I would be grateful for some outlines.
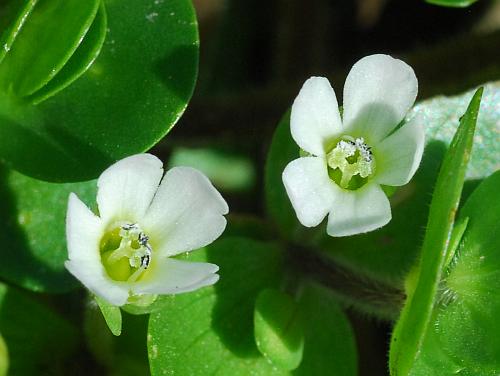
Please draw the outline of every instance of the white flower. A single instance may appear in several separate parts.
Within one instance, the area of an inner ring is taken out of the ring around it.
[[[66,227],[69,259],[65,264],[66,268],[92,292],[117,307],[151,295],[188,292],[215,283],[218,279],[218,266],[214,264],[182,261],[170,257],[207,245],[220,236],[227,224],[223,215],[228,213],[228,206],[223,198],[204,175],[193,168],[183,167],[172,168],[163,176],[162,162],[151,154],[139,154],[121,160],[104,171],[98,180],[97,202],[100,216],[95,215],[72,193],[69,198]]]
[[[405,63],[389,56],[380,54],[364,57],[354,65],[348,75],[344,88],[343,120],[339,112],[336,96],[328,80],[322,77],[312,77],[305,82],[292,107],[290,122],[291,133],[294,140],[309,156],[294,160],[287,165],[282,176],[286,190],[300,222],[305,226],[310,227],[318,225],[328,213],[327,233],[332,236],[346,236],[371,231],[387,224],[391,218],[390,204],[380,185],[399,186],[406,184],[414,174],[421,160],[424,144],[424,130],[417,117],[395,130],[413,104],[417,94],[417,81],[413,69]]]

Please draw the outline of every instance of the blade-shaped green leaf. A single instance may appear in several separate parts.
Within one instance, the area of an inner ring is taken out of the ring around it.
[[[69,85],[81,76],[98,56],[104,42],[106,34],[107,22],[106,11],[103,3],[101,3],[97,14],[84,39],[70,58],[54,78],[27,99],[32,101],[35,105],[55,94]]]
[[[91,25],[99,7],[100,0],[43,0],[38,2],[26,21],[5,59],[0,66],[0,85],[6,93],[13,91],[16,95],[23,96],[32,94],[50,81],[61,69],[69,59],[84,37]]]
[[[5,0],[0,6],[0,31],[2,31],[0,35],[0,64],[11,48],[13,43],[21,28],[36,4],[38,0]]]
[[[471,153],[473,138],[483,90],[481,87],[476,92],[460,122],[457,132],[445,156],[438,178],[432,199],[428,223],[423,245],[420,263],[416,272],[416,286],[409,286],[407,301],[392,335],[390,355],[390,365],[391,375],[408,375],[416,359],[422,345],[432,314],[439,282],[446,257],[448,244],[465,177],[467,165]]]
[[[125,7],[122,1],[105,0],[108,24],[106,39],[99,55],[92,65],[72,84],[35,106],[14,96],[0,93],[0,158],[14,168],[28,175],[45,180],[64,182],[92,179],[113,162],[126,156],[147,150],[162,138],[172,127],[184,111],[193,91],[197,73],[199,43],[196,18],[191,2],[187,0],[151,1],[129,0]]]
[[[73,289],[79,283],[64,269],[64,262],[68,257],[66,248],[65,221],[69,192],[74,192],[83,200],[90,203],[95,201],[96,181],[62,184],[48,183],[27,177],[12,170],[7,169],[0,166],[0,213],[2,213],[2,226],[0,226],[0,241],[3,245],[2,250],[3,260],[0,264],[0,277],[28,289],[36,291],[61,292]]]
[[[299,366],[302,359],[304,343],[304,331],[298,305],[290,296],[278,290],[267,289],[260,292],[255,303],[254,324],[255,338],[257,347],[261,353],[275,365],[285,370],[291,370],[295,369]]]
[[[97,303],[102,314],[109,329],[113,335],[118,336],[121,334],[122,328],[122,317],[120,308],[112,305],[106,301],[96,296],[94,298]]]

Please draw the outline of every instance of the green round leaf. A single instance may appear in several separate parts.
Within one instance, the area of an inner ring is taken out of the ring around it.
[[[64,268],[64,261],[68,258],[66,244],[65,221],[69,192],[75,192],[84,202],[95,202],[96,181],[62,184],[48,183],[27,177],[17,172],[0,167],[0,191],[2,198],[0,202],[0,211],[3,223],[0,227],[0,241],[3,245],[3,259],[0,265],[0,277],[33,291],[64,292],[72,289],[79,284]]]
[[[220,280],[213,287],[209,287],[190,293],[170,296],[162,311],[151,313],[148,334],[148,350],[152,375],[161,375],[167,372],[182,375],[204,375],[208,374],[227,375],[242,375],[252,373],[256,375],[279,375],[285,372],[278,370],[259,354],[253,338],[253,314],[255,299],[262,289],[277,286],[281,277],[282,259],[282,251],[274,245],[245,238],[234,238],[220,239],[207,248],[189,254],[187,260],[212,262],[220,266]]]
[[[259,293],[255,306],[254,321],[255,338],[257,347],[262,354],[274,364],[280,368],[287,370],[292,370],[298,367],[302,359],[304,343],[304,333],[298,307],[294,300],[288,295],[278,290],[266,289]]]
[[[38,105],[34,105],[11,93],[0,93],[0,158],[19,171],[44,180],[59,181],[79,181],[94,178],[109,164],[128,155],[144,151],[152,146],[168,132],[182,114],[192,94],[197,73],[198,51],[199,43],[195,13],[189,0],[176,0],[149,2],[138,0],[104,0],[108,19],[106,39],[98,57],[82,76],[72,84]],[[18,35],[14,45],[20,42],[22,35]],[[58,23],[60,19],[52,19],[50,23]],[[70,58],[66,64],[75,64]]]
[[[347,317],[333,297],[330,291],[318,285],[306,284],[299,300],[301,314],[303,318],[305,339],[303,359],[299,368],[295,370],[292,374],[296,376],[322,376],[326,374],[338,376],[353,376],[358,375],[357,364],[357,350],[353,330]]]

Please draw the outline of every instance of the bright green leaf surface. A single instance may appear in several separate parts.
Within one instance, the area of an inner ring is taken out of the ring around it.
[[[460,212],[460,219],[469,218],[469,223],[461,242],[453,265],[445,280],[446,285],[454,297],[449,305],[439,311],[436,326],[444,351],[467,371],[471,374],[494,375],[500,374],[500,327],[497,322],[500,312],[500,258],[498,257],[500,248],[500,223],[499,219],[500,203],[498,196],[500,185],[500,172],[496,172],[482,183],[469,199]]]
[[[498,256],[500,223],[497,216],[500,211],[500,202],[496,199],[500,185],[500,172],[497,172],[484,181],[474,192],[460,211],[458,226],[465,222],[471,223],[465,232],[454,259],[444,280],[444,295],[440,303],[434,310],[433,324],[429,328],[421,352],[411,374],[415,376],[425,376],[438,371],[440,375],[458,374],[463,375],[498,375],[500,371],[500,347],[498,317],[500,313],[500,262]]]
[[[390,365],[391,375],[408,375],[415,361],[420,350],[430,321],[443,268],[446,257],[448,244],[465,177],[466,168],[469,160],[473,142],[473,138],[483,90],[478,89],[461,121],[456,134],[446,154],[438,177],[431,204],[427,229],[422,249],[421,259],[417,273],[416,286],[407,290],[407,302],[396,325],[392,337],[390,353]]]
[[[443,6],[448,7],[455,7],[460,8],[467,7],[471,5],[477,1],[478,0],[427,0],[425,1],[431,4]]]
[[[325,375],[342,376],[354,376],[358,374],[357,367],[357,351],[352,328],[346,316],[333,297],[330,291],[318,285],[306,284],[299,301],[301,312],[304,319],[304,329],[305,339],[303,359],[299,368],[291,373],[295,376],[321,376]]]
[[[168,297],[169,303],[162,311],[151,314],[149,325],[148,350],[152,375],[174,374],[185,375],[243,375],[251,373],[255,375],[272,375],[283,374],[260,355],[255,344],[253,334],[253,313],[256,297],[262,288],[275,287],[279,283],[282,260],[281,251],[276,246],[244,238],[225,238],[217,241],[205,249],[191,253],[187,259],[194,261],[207,261],[215,263],[220,266],[220,280],[212,287],[208,287],[191,293],[176,295]]]
[[[38,0],[4,0],[0,6],[0,64],[11,48],[13,43],[27,18],[34,7]]]
[[[8,349],[4,339],[0,334],[0,376],[6,376],[9,366],[9,358]]]
[[[220,189],[228,191],[239,191],[251,189],[255,183],[256,177],[255,168],[250,159],[214,148],[202,148],[198,149],[176,148],[173,151],[169,160],[169,167],[180,166],[188,166],[196,168],[203,172],[211,181],[214,185]]]
[[[69,193],[74,192],[83,200],[89,203],[95,201],[96,181],[82,183],[56,184],[39,181],[0,167],[0,211],[3,223],[0,227],[0,241],[3,245],[2,250],[3,260],[0,264],[0,276],[4,279],[34,291],[61,292],[68,291],[79,284],[64,268],[64,262],[67,258],[65,227],[65,220]]]
[[[294,300],[288,295],[278,290],[266,289],[258,295],[255,306],[254,323],[255,338],[257,347],[261,353],[275,365],[286,370],[292,370],[298,367],[302,359],[304,342],[304,332],[298,306]]]
[[[54,312],[25,294],[13,288],[0,284],[0,331],[8,347],[10,359],[9,375],[37,375],[51,373],[47,370],[55,370],[62,366],[65,359],[75,348],[75,340],[77,336],[77,330],[60,316]]]
[[[69,85],[84,73],[87,69],[98,56],[104,42],[106,34],[107,22],[106,11],[103,3],[101,3],[97,14],[85,37],[74,53],[54,78],[28,98],[33,103],[37,104],[60,91]]]
[[[95,299],[103,316],[108,327],[114,336],[120,336],[122,329],[122,317],[120,308],[112,305],[106,301],[96,296]]]
[[[94,20],[100,1],[96,0],[40,0],[35,6],[25,23],[6,57],[0,65],[0,85],[4,92],[13,92],[17,95],[22,96],[30,95],[50,81],[69,59],[80,43]]]
[[[192,94],[197,73],[198,53],[198,39],[196,17],[190,1],[186,0],[153,1],[133,0],[124,1],[104,0],[108,22],[106,39],[99,55],[92,65],[78,80],[55,95],[35,106],[9,95],[0,94],[0,159],[28,175],[51,181],[79,181],[94,178],[111,163],[126,156],[147,150],[169,131],[183,112]]]

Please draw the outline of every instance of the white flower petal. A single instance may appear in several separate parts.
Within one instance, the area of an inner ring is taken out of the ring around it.
[[[331,180],[328,175],[326,161],[321,157],[305,157],[294,160],[287,165],[282,175],[282,179],[293,207],[299,220],[304,226],[309,227],[318,225],[323,219],[329,211],[335,197],[335,192],[339,190]]]
[[[407,184],[412,177],[419,166],[424,148],[425,136],[425,131],[418,117],[415,117],[401,128],[382,141],[376,148],[376,153],[377,173],[375,178],[378,183],[393,186],[399,186]]]
[[[193,262],[183,261],[164,257],[151,264],[151,270],[138,282],[133,285],[133,292],[137,294],[172,294],[193,291],[202,287],[214,284],[219,278],[218,274],[214,274],[220,269],[217,265],[203,262]]]
[[[418,83],[413,69],[401,60],[395,59],[387,55],[378,54],[365,57],[360,60],[354,65],[349,73],[344,88],[343,111],[344,128],[348,128],[347,133],[354,137],[364,137],[369,143],[374,143],[382,139],[394,129],[404,117],[415,101],[418,89]]]
[[[391,210],[389,201],[381,188],[378,184],[368,184],[356,191],[349,191],[343,190],[341,194],[337,195],[332,207],[328,220],[327,229],[328,234],[335,237],[348,236],[371,231],[383,226],[389,222],[391,218]]]
[[[101,262],[100,256],[99,245],[103,232],[103,224],[100,218],[96,216],[72,193],[69,198],[66,225],[67,243],[68,247],[69,261],[66,261],[65,265],[69,272],[82,282],[89,290],[111,303],[118,306],[124,304],[128,298],[128,289],[126,285],[114,282],[109,279]]]
[[[114,219],[128,220],[136,222],[142,218],[150,204],[163,174],[162,162],[157,158],[150,154],[138,154],[123,159],[114,164],[104,171],[99,178],[97,183],[98,187],[97,199],[100,215],[104,222],[108,222]]]
[[[210,243],[220,236],[226,227],[226,220],[223,215],[229,213],[227,204],[220,194],[202,173],[190,167],[174,167],[166,173],[146,215],[142,222],[144,230],[150,237],[153,250],[164,256],[170,256],[202,247]]]
[[[292,106],[290,121],[290,126],[292,137],[301,148],[306,151],[315,155],[325,155],[325,144],[330,141],[335,136],[341,132],[342,126],[336,95],[327,78],[321,77],[310,77],[304,84],[294,102]]]

